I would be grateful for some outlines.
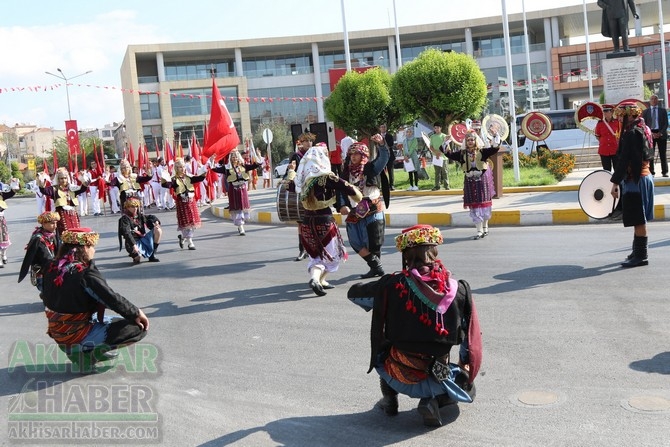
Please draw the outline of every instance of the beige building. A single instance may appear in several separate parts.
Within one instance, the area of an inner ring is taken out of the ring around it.
[[[343,32],[322,35],[223,41],[132,45],[128,47],[121,68],[121,76],[127,137],[135,148],[141,139],[151,148],[166,138],[171,141],[181,135],[183,145],[194,131],[202,142],[205,124],[209,117],[211,97],[212,71],[242,140],[267,123],[305,124],[327,121],[323,108],[323,100],[331,92],[331,74],[346,67]],[[475,58],[487,80],[489,100],[485,113],[507,114],[510,110],[509,91],[513,86],[516,112],[531,110],[541,110],[572,108],[589,99],[583,6],[561,7],[557,1],[557,8],[527,13],[528,45],[525,37],[523,16],[517,13],[509,17],[509,36],[512,64],[512,79],[507,74],[503,26],[499,15],[468,20],[403,27],[399,29],[400,58],[396,52],[397,44],[394,29],[388,28],[348,33],[351,67],[379,66],[393,73],[428,47],[469,54]],[[631,49],[643,57],[645,82],[653,91],[659,91],[662,74],[659,28],[658,0],[637,0],[638,20],[630,19]],[[602,90],[601,62],[612,49],[611,40],[600,37],[602,11],[594,2],[587,5],[588,35],[601,38],[589,45],[595,101]],[[663,22],[667,23],[670,13],[665,11]]]
[[[47,158],[51,156],[54,143],[58,138],[65,139],[66,135],[65,130],[56,130],[52,128],[35,127],[23,135],[25,151],[21,153],[22,156],[26,155],[38,158]]]

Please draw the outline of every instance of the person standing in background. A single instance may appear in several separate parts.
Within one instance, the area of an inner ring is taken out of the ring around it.
[[[667,148],[667,133],[668,123],[667,110],[659,105],[659,100],[657,95],[650,96],[650,107],[645,109],[642,116],[646,124],[651,130],[653,141],[653,145],[654,153],[657,147],[661,165],[662,177],[668,177]],[[654,159],[652,159],[650,165],[650,171],[652,175],[655,175]]]
[[[418,169],[421,168],[418,153],[418,140],[414,136],[414,128],[411,126],[405,130],[405,141],[403,147],[404,163],[411,161],[414,169],[413,171],[408,171],[409,182],[410,186],[407,190],[411,191],[415,191],[419,190],[418,183]]]
[[[382,123],[379,127],[379,134],[384,138],[385,144],[389,150],[389,159],[387,163],[387,167],[389,186],[390,191],[394,191],[394,175],[395,153],[395,140],[392,134],[387,131],[387,125]]]
[[[614,119],[613,114],[613,106],[606,103],[603,107],[603,119],[599,121],[596,125],[594,132],[599,144],[598,151],[603,169],[611,172],[616,163],[616,155],[618,146],[618,142],[620,134],[620,124],[618,120]]]
[[[434,131],[430,138],[430,148],[433,158],[433,164],[435,172],[435,185],[432,191],[436,191],[440,189],[441,183],[447,191],[450,189],[447,169],[448,165],[448,161],[444,155],[443,148],[448,142],[448,138],[446,134],[442,133],[442,125],[438,122],[434,122]]]

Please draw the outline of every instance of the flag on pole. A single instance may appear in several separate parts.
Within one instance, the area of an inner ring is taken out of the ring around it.
[[[140,171],[144,168],[144,155],[141,142],[138,145],[138,156],[137,160],[138,164],[138,167]]]
[[[93,153],[95,162],[98,167],[101,165],[99,160],[98,158],[97,147],[95,141],[93,143]]]
[[[203,155],[208,158],[215,154],[220,158],[224,157],[240,144],[240,139],[228,110],[217,86],[214,76],[212,79],[212,100],[209,126],[207,130],[205,144],[203,150]]]
[[[58,168],[58,164],[57,153],[55,147],[53,149],[53,153],[52,157],[53,161],[53,168],[54,174]]]
[[[80,146],[79,137],[76,120],[69,120],[65,122],[66,130],[69,152],[69,159],[75,157],[80,151]]]
[[[135,158],[133,149],[132,142],[129,142],[129,146],[128,150],[129,156],[129,162],[131,166],[135,166]]]
[[[87,169],[86,156],[85,150],[83,146],[81,146],[81,150],[82,166],[82,170],[86,170]]]

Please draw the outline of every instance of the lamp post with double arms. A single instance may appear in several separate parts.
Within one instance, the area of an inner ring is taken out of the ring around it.
[[[46,74],[56,77],[65,81],[66,95],[67,99],[68,113],[68,119],[71,120],[71,114],[69,94],[69,86],[68,81],[84,75],[88,74],[92,72],[91,70],[85,72],[69,78],[64,75],[63,71],[59,68],[56,69],[60,74],[60,75],[45,71],[45,75]]]

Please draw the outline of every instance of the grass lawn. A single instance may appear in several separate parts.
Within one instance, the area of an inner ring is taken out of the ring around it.
[[[554,185],[558,183],[555,177],[546,169],[539,167],[530,167],[528,168],[520,168],[520,181],[516,182],[513,169],[504,169],[503,174],[503,187],[526,186]],[[464,175],[456,164],[452,163],[448,165],[448,174],[450,189],[462,189]],[[402,169],[395,169],[394,174],[394,185],[396,191],[407,190],[409,187],[408,174]],[[429,165],[426,169],[431,178],[428,180],[419,180],[419,190],[430,190],[435,186],[434,179],[434,168]]]

